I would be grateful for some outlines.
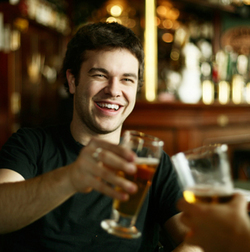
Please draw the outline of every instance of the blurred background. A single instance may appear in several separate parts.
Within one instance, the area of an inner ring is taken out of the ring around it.
[[[146,53],[145,70],[145,82],[143,88],[138,95],[136,108],[124,125],[124,129],[133,128],[159,136],[165,141],[165,150],[171,155],[179,151],[218,141],[228,143],[234,147],[232,156],[240,149],[248,152],[250,139],[250,77],[249,73],[250,33],[250,0],[88,0],[8,0],[0,2],[0,148],[12,133],[21,127],[43,125],[71,120],[72,103],[64,89],[60,74],[61,66],[68,41],[79,27],[89,22],[105,21],[109,22],[116,21],[132,29],[142,41]]]

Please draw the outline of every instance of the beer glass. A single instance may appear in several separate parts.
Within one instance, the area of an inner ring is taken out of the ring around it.
[[[233,193],[233,184],[231,176],[230,167],[227,152],[228,146],[224,144],[217,144],[215,145],[211,145],[205,146],[184,152],[181,152],[171,157],[175,168],[179,178],[180,183],[183,188],[183,195],[186,201],[190,203],[202,202],[205,203],[221,203],[229,201],[232,197]]]
[[[137,171],[134,175],[126,174],[120,170],[119,175],[137,184],[138,188],[137,192],[131,195],[127,201],[120,201],[116,199],[113,200],[111,219],[101,221],[101,227],[109,233],[120,237],[127,238],[137,238],[141,236],[141,232],[135,227],[136,220],[139,212],[152,181],[154,175],[159,163],[162,152],[162,148],[164,144],[161,140],[156,137],[148,135],[144,133],[136,131],[125,131],[122,138],[121,145],[125,146],[131,149],[135,152],[137,156],[135,162],[137,167]],[[117,187],[116,190],[123,190]]]

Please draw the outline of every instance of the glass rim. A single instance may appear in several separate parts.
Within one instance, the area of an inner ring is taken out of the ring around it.
[[[143,138],[146,140],[148,139],[148,140],[152,141],[153,145],[154,143],[158,146],[162,146],[164,145],[164,141],[157,137],[143,132],[142,131],[132,130],[126,130],[125,129],[124,134],[129,133],[136,137]]]
[[[217,144],[213,144],[205,145],[195,148],[180,152],[177,153],[173,155],[173,157],[179,154],[179,153],[183,153],[185,156],[196,155],[201,155],[201,154],[205,155],[212,151],[213,151],[218,154],[223,152],[227,152],[228,148],[228,145],[223,143],[215,143]]]

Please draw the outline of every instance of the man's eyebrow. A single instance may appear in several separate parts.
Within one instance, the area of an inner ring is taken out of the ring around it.
[[[101,72],[107,74],[108,74],[108,71],[106,69],[102,68],[92,68],[87,72],[90,74],[96,72]]]
[[[109,73],[106,69],[102,68],[92,68],[87,72],[90,74],[92,74],[96,72],[101,72],[106,74],[110,74]],[[126,77],[132,77],[136,79],[138,79],[138,76],[136,74],[132,73],[124,73],[123,76]]]
[[[123,76],[128,77],[132,77],[136,79],[139,77],[135,74],[133,73],[124,73]]]

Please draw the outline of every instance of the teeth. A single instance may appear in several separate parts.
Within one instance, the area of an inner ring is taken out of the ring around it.
[[[119,106],[114,104],[100,103],[98,103],[99,106],[104,108],[105,107],[111,109],[118,110],[119,108]]]

